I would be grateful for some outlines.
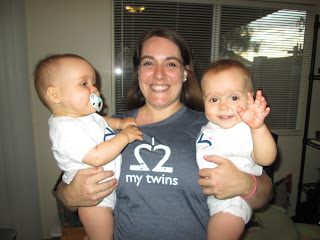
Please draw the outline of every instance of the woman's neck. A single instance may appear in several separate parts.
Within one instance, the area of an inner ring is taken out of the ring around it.
[[[157,108],[152,106],[148,104],[143,105],[140,109],[137,116],[136,120],[138,124],[139,125],[143,125],[150,124],[161,121],[171,116],[175,113],[181,108],[182,104],[181,102],[177,102],[179,103],[173,105],[162,108]]]

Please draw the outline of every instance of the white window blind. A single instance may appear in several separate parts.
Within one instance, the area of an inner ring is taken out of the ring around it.
[[[188,43],[192,52],[196,75],[199,81],[203,72],[212,61],[221,58],[236,58],[245,64],[251,72],[255,91],[261,88],[271,108],[271,112],[266,121],[270,129],[274,131],[281,131],[292,132],[301,130],[304,111],[306,89],[309,73],[309,63],[310,59],[313,18],[311,12],[296,5],[293,7],[274,4],[270,7],[257,7],[257,3],[253,8],[247,5],[241,6],[241,1],[237,1],[236,5],[228,4],[198,3],[166,1],[138,1],[114,0],[114,49],[115,57],[114,61],[115,103],[116,114],[126,110],[126,95],[131,83],[133,70],[132,58],[135,45],[142,33],[153,27],[168,27],[176,30]]]

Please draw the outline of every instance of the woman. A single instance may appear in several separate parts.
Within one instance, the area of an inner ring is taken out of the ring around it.
[[[207,156],[206,160],[212,161],[219,165],[216,169],[204,169],[197,171],[195,141],[201,127],[207,123],[204,113],[192,110],[203,110],[203,103],[201,93],[193,71],[193,65],[189,49],[185,41],[174,31],[167,29],[152,29],[144,34],[137,44],[134,56],[134,80],[128,95],[129,106],[132,110],[118,116],[120,119],[130,116],[135,118],[140,129],[144,134],[144,142],[137,141],[128,145],[122,154],[123,161],[117,194],[117,202],[114,212],[115,224],[114,239],[206,239],[206,229],[209,218],[209,212],[206,202],[206,195],[213,195],[217,198],[222,199],[239,195],[248,197],[253,192],[255,185],[254,179],[249,175],[238,170],[229,160],[216,156]],[[90,206],[96,204],[113,190],[117,184],[113,180],[102,184],[97,184],[100,180],[113,174],[109,172],[103,172],[99,169],[79,171],[69,186],[61,183],[58,189],[58,197],[68,207],[73,210],[80,206]],[[258,188],[254,195],[247,200],[252,209],[262,207],[272,196],[272,184],[265,174],[257,179]]]

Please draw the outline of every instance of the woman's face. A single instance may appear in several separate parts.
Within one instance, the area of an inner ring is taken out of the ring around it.
[[[138,70],[139,82],[139,86],[143,95],[144,95],[147,105],[150,105],[155,108],[165,108],[175,106],[180,106],[180,96],[184,79],[187,78],[187,69],[183,66],[183,62],[180,51],[177,45],[165,38],[159,37],[152,37],[144,42],[141,53],[141,62]]]

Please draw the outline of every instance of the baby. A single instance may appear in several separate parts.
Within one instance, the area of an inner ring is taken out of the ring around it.
[[[253,91],[250,73],[246,67],[238,61],[225,59],[216,61],[204,72],[201,84],[203,95],[206,116],[209,121],[207,125],[203,127],[199,135],[196,143],[197,153],[197,163],[200,169],[205,168],[215,168],[216,164],[204,160],[203,155],[219,155],[232,161],[238,169],[252,175],[255,180],[255,187],[251,195],[244,197],[239,196],[229,199],[219,200],[209,195],[207,201],[211,217],[208,224],[208,232],[207,239],[239,239],[244,229],[245,225],[250,219],[252,210],[245,200],[252,197],[256,189],[257,182],[255,176],[261,175],[263,170],[262,166],[267,166],[273,163],[275,159],[277,151],[275,142],[264,121],[265,117],[269,114],[270,108],[265,106],[267,103],[260,90],[257,93],[255,101],[253,98]]]
[[[52,150],[59,167],[64,171],[63,180],[65,183],[69,184],[78,170],[91,167],[98,167],[103,166],[104,170],[111,170],[115,172],[115,177],[118,179],[120,175],[121,161],[121,151],[130,143],[136,140],[143,141],[142,136],[142,132],[136,128],[137,124],[134,118],[119,119],[107,117],[102,117],[95,112],[102,109],[103,104],[99,92],[96,87],[96,72],[92,65],[86,60],[78,55],[70,54],[65,54],[61,55],[53,55],[45,58],[38,63],[35,70],[35,86],[40,99],[51,111],[53,115],[48,119],[49,126],[49,134],[52,144]],[[110,195],[105,198],[97,206],[91,207],[80,207],[78,211],[80,219],[86,231],[87,235],[91,240],[103,239],[113,239],[113,211],[116,200],[115,190]],[[123,130],[116,135],[113,131],[119,129]]]

